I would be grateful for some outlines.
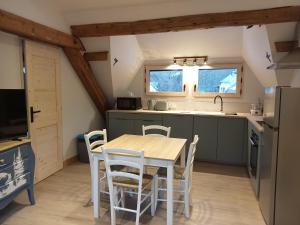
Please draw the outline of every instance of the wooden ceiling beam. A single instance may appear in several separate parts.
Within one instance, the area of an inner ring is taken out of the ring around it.
[[[73,68],[83,84],[96,106],[103,116],[105,116],[105,112],[108,108],[108,104],[107,99],[99,85],[97,81],[89,64],[85,59],[81,53],[79,49],[64,47],[63,49]]]
[[[76,37],[95,37],[108,36],[123,35],[142,34],[164,32],[198,29],[204,29],[217,27],[240,26],[244,26],[260,24],[266,24],[286,22],[296,21],[300,21],[300,6],[290,6],[286,7],[255,10],[240,11],[217,13],[213,13],[194,15],[156,19],[128,22],[120,22],[104,23],[81,25],[75,25],[71,26],[72,32]]]
[[[298,47],[298,41],[283,41],[281,42],[275,42],[275,47],[277,52],[289,52]]]
[[[88,61],[104,61],[108,60],[108,52],[106,51],[104,52],[88,52],[84,53],[84,58]]]
[[[49,27],[35,22],[25,18],[21,17],[0,9],[0,30],[33,40],[39,41],[63,47],[67,47],[79,49],[84,50],[84,48],[78,39],[68,34]]]

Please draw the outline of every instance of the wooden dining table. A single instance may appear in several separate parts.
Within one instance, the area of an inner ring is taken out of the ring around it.
[[[148,135],[148,136],[133,135],[125,134],[103,145],[92,150],[93,158],[93,178],[92,176],[93,184],[93,206],[94,218],[99,218],[100,212],[100,200],[99,185],[100,187],[99,178],[99,162],[104,164],[103,159],[102,148],[118,148],[142,151],[144,152],[144,166],[150,166],[163,167],[167,168],[167,225],[173,225],[173,191],[174,169],[175,162],[180,158],[180,163],[182,167],[185,167],[185,160],[186,150],[185,150],[187,139],[172,138]],[[125,155],[120,157],[122,157],[126,160],[130,160],[130,156]]]

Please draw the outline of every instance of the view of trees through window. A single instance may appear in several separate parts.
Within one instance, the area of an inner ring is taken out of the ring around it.
[[[149,86],[150,84],[149,91],[152,92],[182,92],[183,88],[183,71],[181,70],[150,70],[149,73]]]
[[[198,92],[201,93],[236,93],[237,89],[237,80],[238,72],[237,68],[215,68],[211,69],[199,69],[198,72]]]

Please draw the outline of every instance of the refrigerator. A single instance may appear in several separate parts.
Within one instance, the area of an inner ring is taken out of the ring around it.
[[[263,146],[261,153],[260,195],[259,202],[262,214],[267,225],[300,225],[300,88],[282,87],[271,87],[265,89],[264,110],[264,123]]]

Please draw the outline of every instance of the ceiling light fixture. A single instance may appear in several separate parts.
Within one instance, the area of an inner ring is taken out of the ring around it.
[[[197,64],[197,58],[194,58],[193,63],[194,66],[198,65]]]
[[[182,61],[184,66],[188,65],[192,65],[193,66],[197,65],[198,62],[200,66],[201,65],[207,65],[208,57],[209,56],[188,56],[184,57],[174,57],[173,60],[174,64],[177,64],[178,60]]]

